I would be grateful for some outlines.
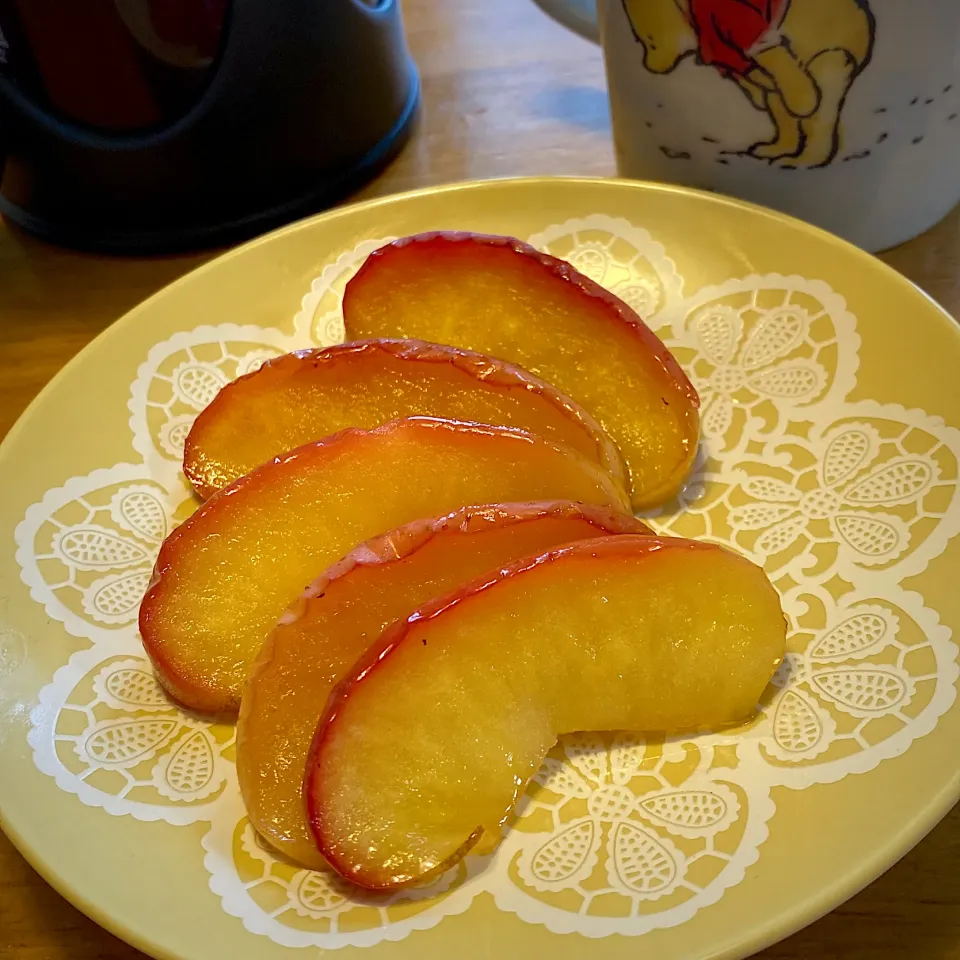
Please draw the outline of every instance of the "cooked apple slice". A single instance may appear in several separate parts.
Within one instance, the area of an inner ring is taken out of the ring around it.
[[[239,782],[249,818],[261,835],[289,858],[312,868],[324,865],[307,822],[301,787],[311,740],[332,687],[389,624],[408,615],[422,603],[503,564],[569,541],[614,534],[650,532],[639,520],[602,508],[561,501],[467,507],[442,517],[418,520],[359,546],[323,574],[282,618],[257,655],[242,696],[237,734],[237,765]]]
[[[140,628],[143,641],[164,686],[175,699],[199,712],[218,715],[235,713],[251,662],[280,615],[319,573],[359,542],[419,517],[435,515],[467,504],[551,498],[571,499],[627,511],[627,495],[603,469],[577,452],[515,428],[487,426],[430,418],[410,418],[391,422],[371,431],[351,429],[269,462],[213,496],[167,538],[158,555],[153,580],[140,606]]]
[[[447,346],[414,341],[379,340],[296,352],[265,363],[260,369],[225,386],[194,423],[185,443],[184,472],[199,494],[205,498],[275,456],[350,427],[370,428],[399,417],[422,415],[519,427],[572,447],[603,465],[620,484],[627,485],[625,467],[617,449],[590,414],[544,381],[504,361]]]
[[[310,822],[319,850],[345,878],[371,889],[389,888],[428,878],[462,857],[485,830],[496,835],[559,733],[609,730],[666,731],[715,726],[750,716],[785,649],[785,623],[777,593],[758,566],[713,544],[628,535],[582,541],[519,561],[433,602],[386,630],[333,692],[312,744],[304,785]]]
[[[592,413],[618,445],[630,471],[633,507],[644,508],[665,501],[680,487],[695,457],[699,432],[698,395],[671,354],[628,305],[565,263],[512,238],[459,233],[433,233],[404,238],[374,251],[347,286],[342,306],[348,340],[376,337],[413,337],[464,347],[509,360],[552,383]]]

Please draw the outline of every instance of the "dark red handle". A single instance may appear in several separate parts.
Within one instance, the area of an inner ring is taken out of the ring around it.
[[[229,0],[0,0],[0,27],[7,42],[7,64],[0,63],[6,77],[17,84],[22,92],[41,106],[73,122],[115,132],[156,126],[184,112],[206,86],[224,28]]]

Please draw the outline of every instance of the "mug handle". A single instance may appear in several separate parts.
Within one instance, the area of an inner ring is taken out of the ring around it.
[[[596,43],[600,43],[597,9],[597,0],[532,0],[536,5],[546,13],[561,24],[583,37]]]

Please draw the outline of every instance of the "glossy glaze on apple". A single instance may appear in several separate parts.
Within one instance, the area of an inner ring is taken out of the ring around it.
[[[630,470],[634,508],[644,508],[664,502],[679,489],[696,455],[699,432],[698,395],[669,351],[627,304],[561,260],[548,256],[513,238],[459,233],[432,233],[403,238],[374,251],[347,286],[342,304],[347,338],[413,337],[472,349],[516,363],[554,385],[589,411],[617,444]]]
[[[447,868],[467,851],[483,831],[495,837],[559,733],[616,730],[654,731],[692,729],[748,718],[784,653],[786,627],[778,595],[758,566],[715,545],[675,539],[626,535],[585,541],[522,560],[428,604],[384,633],[334,691],[314,738],[305,781],[308,812],[319,849],[341,875],[367,888],[384,889],[422,880]]]
[[[561,501],[467,507],[443,517],[419,520],[358,546],[317,580],[281,619],[255,660],[243,694],[237,731],[237,767],[240,786],[250,821],[267,841],[291,859],[312,868],[324,865],[309,828],[301,792],[304,769],[313,735],[332,688],[388,625],[407,616],[421,604],[502,565],[560,544],[592,537],[650,532],[640,520],[602,508]]]
[[[564,498],[628,511],[627,496],[601,467],[576,452],[520,430],[428,418],[407,418],[367,431],[353,429],[298,449],[253,471],[212,497],[166,539],[158,555],[153,579],[140,607],[140,632],[162,684],[176,700],[204,714],[235,715],[250,665],[280,615],[318,574],[359,542],[420,517],[435,515],[472,503]]]
[[[590,414],[546,382],[504,361],[451,347],[417,341],[379,340],[338,345],[321,350],[304,350],[268,361],[256,371],[227,384],[194,422],[185,444],[184,472],[198,493],[205,498],[275,456],[350,427],[371,428],[400,417],[424,415],[518,427],[568,445],[604,466],[619,483],[626,485],[626,470],[617,448]]]

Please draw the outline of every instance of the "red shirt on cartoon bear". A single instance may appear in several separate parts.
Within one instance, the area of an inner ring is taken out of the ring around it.
[[[725,74],[745,75],[754,65],[751,54],[779,43],[777,29],[786,9],[788,0],[689,0],[689,17],[698,37],[700,58],[703,63],[712,65]]]

